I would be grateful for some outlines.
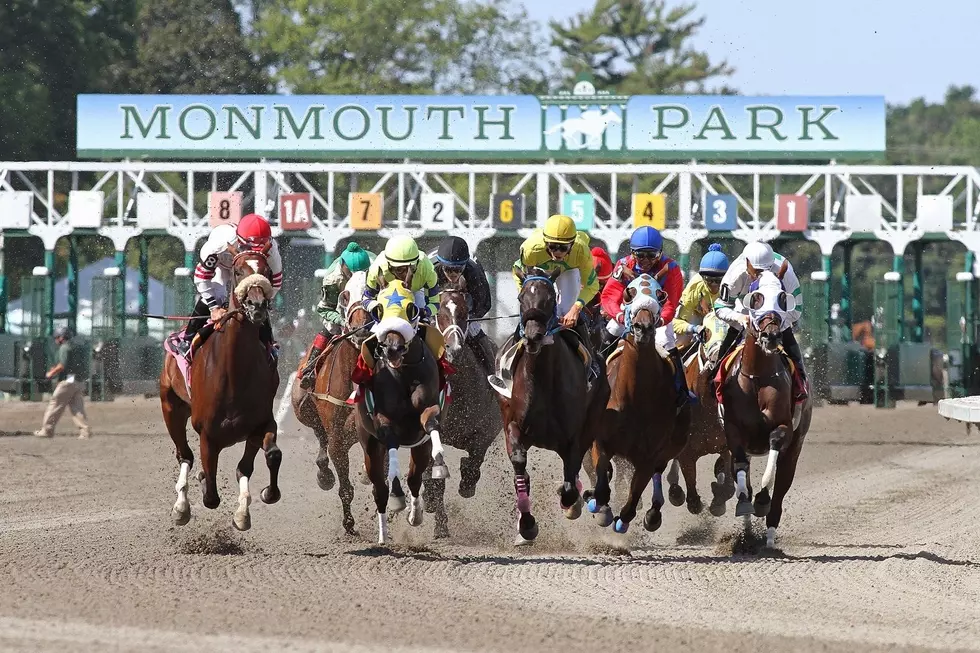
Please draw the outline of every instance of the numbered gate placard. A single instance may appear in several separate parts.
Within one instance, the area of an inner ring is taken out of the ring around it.
[[[493,194],[491,198],[492,216],[494,228],[500,230],[515,230],[523,228],[525,204],[524,194],[515,195],[503,194]]]
[[[455,224],[455,199],[452,193],[436,193],[422,192],[420,199],[420,216],[422,225],[426,230],[441,231],[447,231],[453,228]]]
[[[209,192],[208,196],[209,208],[209,224],[212,228],[224,224],[228,224],[237,225],[242,216],[242,212],[243,194],[237,190],[232,192]]]
[[[636,193],[632,195],[633,223],[634,228],[642,226],[651,226],[659,230],[664,230],[666,222],[666,196],[661,193]]]
[[[722,194],[718,195],[708,194],[706,196],[704,209],[705,227],[708,231],[735,231],[738,227],[737,218],[738,202],[736,196],[729,194]]]
[[[358,230],[366,230],[376,231],[382,227],[383,194],[379,193],[351,193],[349,197],[349,219],[351,228]]]
[[[804,195],[795,195],[781,194],[776,196],[776,226],[779,231],[786,232],[796,232],[805,231],[808,227],[808,197]]]
[[[562,204],[562,213],[572,218],[578,231],[589,231],[594,227],[595,205],[595,197],[590,193],[582,193],[580,194],[564,194]]]
[[[69,209],[68,214],[69,224],[74,228],[91,228],[96,229],[100,227],[102,223],[104,201],[105,195],[103,191],[88,191],[74,190],[69,192]]]
[[[33,210],[34,194],[30,191],[0,191],[0,230],[7,229],[26,229],[30,227]]]
[[[280,194],[278,211],[279,225],[283,230],[306,230],[312,226],[312,195],[307,193]]]
[[[139,192],[137,196],[136,210],[138,226],[142,229],[157,229],[162,230],[169,227],[173,214],[173,196],[166,192]]]

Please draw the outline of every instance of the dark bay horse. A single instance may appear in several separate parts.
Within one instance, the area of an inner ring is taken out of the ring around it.
[[[436,324],[445,341],[447,359],[457,370],[452,382],[452,409],[443,416],[442,425],[443,443],[467,452],[460,462],[460,480],[458,492],[461,497],[470,498],[474,496],[487,450],[497,437],[502,428],[498,402],[473,351],[465,342],[468,325],[470,298],[466,292],[465,278],[460,276],[455,284],[442,287],[439,312],[436,317]],[[427,512],[435,512],[435,537],[445,537],[449,535],[444,503],[445,479],[426,479],[425,502]]]
[[[447,478],[448,471],[444,463],[440,431],[442,413],[438,359],[426,342],[429,327],[420,326],[416,334],[408,321],[390,322],[383,318],[375,328],[377,336],[368,339],[361,348],[365,362],[373,371],[365,396],[358,401],[354,412],[359,441],[364,452],[366,471],[373,485],[378,521],[378,544],[384,544],[388,537],[387,510],[390,496],[393,500],[393,513],[406,509],[406,500],[400,479],[398,449],[403,446],[411,449],[410,467],[407,482],[410,492],[407,519],[411,526],[421,526],[425,509],[420,494],[423,473],[432,461],[434,478]],[[419,310],[411,299],[410,278],[405,282],[391,281],[378,298],[383,300],[386,292],[395,292],[406,305],[410,320],[415,320]],[[388,475],[386,480],[384,470],[387,450]],[[362,379],[355,376],[355,382],[363,383]]]
[[[589,390],[587,386],[586,369],[580,357],[568,343],[577,343],[578,336],[571,330],[563,331],[559,325],[557,313],[558,300],[555,282],[561,271],[556,269],[549,273],[538,268],[526,268],[518,271],[523,285],[519,295],[520,321],[518,335],[522,346],[515,358],[511,398],[502,395],[499,400],[504,427],[506,448],[515,472],[515,486],[519,516],[516,545],[529,543],[537,537],[538,526],[531,512],[530,479],[527,469],[527,450],[533,446],[556,452],[563,461],[563,482],[559,489],[560,504],[567,519],[578,519],[582,510],[581,484],[579,478],[583,457],[591,446],[609,396],[609,388],[600,359],[602,373]]]
[[[220,503],[216,481],[217,461],[221,450],[243,441],[246,447],[237,468],[240,500],[232,522],[238,530],[248,530],[251,525],[249,506],[251,502],[248,484],[254,469],[254,458],[260,448],[264,450],[271,483],[259,493],[264,503],[276,503],[280,498],[278,476],[282,455],[277,443],[277,428],[272,405],[279,383],[279,375],[259,337],[260,326],[268,317],[272,295],[271,274],[265,255],[257,252],[243,252],[235,256],[232,267],[233,291],[229,298],[229,310],[219,321],[215,329],[195,354],[190,372],[192,396],[188,396],[188,390],[175,359],[168,357],[160,378],[160,395],[164,419],[175,446],[180,469],[176,486],[177,500],[172,511],[176,525],[187,524],[191,515],[187,497],[187,480],[194,458],[187,440],[186,426],[188,419],[199,434],[202,468],[198,476],[201,481],[205,508],[216,509]]]
[[[780,282],[772,273],[765,271],[760,275],[759,290],[751,292],[746,299],[749,315],[744,346],[734,357],[721,391],[725,436],[734,460],[733,465],[737,497],[736,516],[766,516],[767,546],[772,548],[782,515],[783,501],[793,482],[797,464],[812,417],[812,407],[808,399],[803,406],[795,425],[790,371],[779,346],[786,316],[794,307],[793,298],[782,290]],[[751,501],[749,455],[769,455],[762,481],[762,488]]]
[[[698,514],[703,511],[703,503],[697,489],[697,460],[706,455],[718,454],[714,467],[714,479],[711,484],[712,496],[709,512],[716,517],[726,513],[726,502],[734,496],[735,486],[730,472],[732,461],[724,431],[718,421],[717,401],[711,376],[711,364],[716,361],[721,342],[728,327],[710,312],[704,319],[702,334],[709,334],[706,343],[704,335],[696,337],[692,342],[693,351],[685,358],[687,385],[698,395],[699,403],[691,407],[691,426],[687,444],[673,461],[666,475],[669,484],[668,497],[673,506],[681,506],[686,500],[689,513]],[[681,472],[686,485],[686,494],[678,483]],[[722,329],[713,328],[716,323],[722,324]],[[712,336],[720,331],[720,337]]]
[[[642,493],[652,479],[654,486],[653,506],[645,513],[643,524],[647,531],[656,531],[662,523],[661,507],[664,503],[660,474],[685,445],[690,421],[690,407],[676,408],[676,393],[672,368],[658,351],[655,341],[661,307],[655,293],[659,286],[650,275],[642,275],[631,283],[624,294],[627,317],[627,334],[608,364],[607,374],[611,393],[592,450],[597,479],[594,491],[588,498],[588,511],[598,515],[599,525],[612,525],[617,533],[625,533],[635,516]],[[632,468],[629,495],[619,515],[614,519],[609,503],[611,496],[611,464],[613,456],[626,458]]]
[[[360,301],[365,285],[366,272],[357,272],[349,279],[339,298],[339,305],[344,315],[341,335],[333,337],[316,363],[316,377],[313,389],[308,392],[294,383],[293,408],[301,422],[313,429],[319,443],[319,451],[316,460],[318,485],[324,490],[331,490],[336,480],[330,468],[331,456],[339,478],[339,495],[342,503],[344,528],[348,534],[355,534],[355,524],[351,509],[354,493],[349,470],[349,450],[359,440],[354,426],[352,406],[346,402],[353,389],[351,377],[362,344],[370,334],[369,329],[374,319]],[[361,474],[362,482],[369,483],[368,476]],[[305,366],[305,359],[300,363],[301,369]]]

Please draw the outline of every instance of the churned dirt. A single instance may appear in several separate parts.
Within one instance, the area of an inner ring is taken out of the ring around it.
[[[0,403],[0,628],[0,650],[47,651],[641,651],[821,651],[980,650],[980,435],[938,417],[933,406],[902,405],[891,412],[860,406],[818,408],[777,540],[778,551],[758,552],[759,523],[746,530],[730,509],[724,517],[696,516],[667,504],[661,531],[645,534],[639,518],[625,537],[597,527],[588,513],[575,523],[563,519],[554,491],[560,477],[557,455],[533,449],[530,456],[534,507],[542,530],[536,545],[515,551],[512,472],[499,441],[490,452],[475,499],[457,496],[459,452],[450,452],[450,540],[433,540],[431,515],[415,530],[399,515],[392,523],[393,545],[378,548],[371,490],[354,479],[358,537],[344,535],[337,491],[321,492],[315,479],[316,440],[289,415],[281,430],[283,500],[269,507],[257,499],[269,476],[260,453],[252,486],[252,530],[242,535],[230,527],[237,494],[234,471],[242,446],[223,453],[219,479],[222,505],[212,512],[203,508],[197,480],[191,482],[192,521],[179,529],[170,520],[177,466],[157,401],[121,399],[108,404],[88,404],[94,437],[86,442],[74,439],[67,416],[57,437],[44,441],[25,434],[36,429],[44,404]],[[709,498],[710,458],[700,464],[702,497]],[[361,465],[357,447],[350,453],[354,471]]]

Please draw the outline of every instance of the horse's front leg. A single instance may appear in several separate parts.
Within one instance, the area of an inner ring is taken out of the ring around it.
[[[200,436],[201,460],[201,469],[197,475],[202,485],[203,503],[207,509],[216,509],[220,504],[220,498],[217,491],[216,482],[216,473],[220,448],[210,442],[208,436],[208,431],[206,428]]]
[[[770,512],[771,496],[777,473],[777,467],[780,454],[785,448],[791,437],[792,431],[788,425],[782,425],[775,428],[770,434],[770,449],[768,454],[767,463],[762,480],[762,489],[755,495],[754,504],[754,514],[758,517],[764,517]]]
[[[251,501],[249,489],[249,480],[254,471],[254,462],[256,455],[262,444],[262,436],[254,434],[246,438],[244,453],[236,469],[236,475],[239,485],[239,491],[238,506],[234,514],[233,523],[236,529],[240,531],[250,530],[251,525],[249,508]]]
[[[583,506],[582,490],[583,486],[579,478],[583,458],[588,449],[580,447],[577,441],[572,443],[562,457],[563,467],[563,484],[559,490],[560,506],[566,518],[572,520],[578,519],[581,515]]]
[[[277,444],[277,423],[273,419],[265,430],[262,441],[262,445],[270,475],[270,484],[260,492],[260,497],[265,504],[273,504],[279,501],[281,497],[281,492],[278,483],[278,477],[282,459],[282,453]]]
[[[608,527],[613,521],[612,511],[609,505],[611,494],[610,480],[611,472],[611,458],[598,439],[593,444],[591,454],[588,458],[594,471],[595,480],[593,492],[585,492],[583,498],[587,500],[589,512],[595,514],[598,525]]]
[[[410,465],[407,481],[409,492],[409,509],[407,515],[407,522],[414,527],[422,525],[424,514],[424,506],[421,496],[422,476],[429,463],[429,459],[431,455],[432,443],[428,441],[417,446],[411,450]]]
[[[685,450],[676,458],[671,461],[669,470],[667,472],[666,478],[669,486],[668,493],[668,497],[671,504],[675,506],[681,506],[685,500],[685,493],[680,484],[680,475],[681,465],[678,459],[687,453]],[[685,472],[685,482],[687,482],[687,475]]]
[[[387,506],[389,497],[389,491],[384,472],[384,463],[385,449],[381,441],[363,432],[360,436],[361,445],[364,452],[364,465],[367,475],[373,486],[373,492],[376,506],[378,525],[378,544],[384,545],[388,538]]]
[[[406,509],[406,502],[400,479],[400,468],[398,454],[399,445],[394,426],[388,418],[378,414],[376,418],[376,430],[378,439],[382,442],[387,451],[388,461],[388,483],[390,484],[389,497],[391,503],[390,508],[393,513],[398,513]]]
[[[514,482],[516,495],[517,509],[519,514],[518,529],[518,535],[515,541],[515,545],[519,546],[531,543],[537,537],[539,530],[536,521],[531,512],[530,487],[530,478],[527,472],[527,451],[520,438],[520,429],[516,422],[506,422],[505,431],[505,441],[507,452],[514,469],[515,478]]]
[[[350,479],[349,451],[352,445],[357,441],[356,434],[345,427],[344,419],[337,419],[331,435],[328,435],[329,454],[337,471],[339,486],[339,494],[342,505],[344,527],[347,534],[352,535],[356,534],[354,519],[352,515],[351,506],[354,495],[354,488]]]
[[[633,469],[628,497],[618,516],[613,523],[614,532],[624,534],[628,531],[629,525],[636,515],[638,504],[644,490],[649,483],[654,471],[653,466],[642,461],[631,461]],[[662,487],[659,493],[659,506],[655,495],[654,505],[648,513],[660,514],[660,508],[663,504]],[[649,530],[655,530],[659,523],[652,529],[645,519],[644,526]],[[660,482],[659,477],[654,479],[656,496],[656,485]]]
[[[440,426],[440,420],[441,412],[438,405],[434,405],[426,408],[422,411],[420,419],[422,427],[429,436],[431,444],[430,447],[432,459],[432,467],[431,474],[433,479],[446,479],[450,476],[448,468],[444,461],[444,448],[441,441]]]
[[[779,467],[775,474],[775,485],[772,500],[772,504],[766,517],[767,529],[767,548],[774,548],[776,531],[780,524],[784,499],[792,485],[795,476],[797,465],[802,448],[802,439],[798,439],[791,447],[787,447],[778,455]]]
[[[718,517],[724,515],[726,511],[726,502],[735,495],[735,487],[732,475],[732,454],[726,446],[716,460],[714,467],[715,479],[711,484],[713,496],[709,511],[712,515]]]
[[[472,498],[475,494],[477,485],[481,477],[481,470],[487,452],[494,438],[485,437],[484,433],[477,431],[470,434],[470,448],[466,449],[467,455],[461,458],[460,465],[460,473],[461,477],[458,492],[462,498]]]
[[[692,454],[687,455],[681,454],[679,458],[674,460],[676,464],[679,459],[680,470],[683,475],[687,491],[686,502],[688,510],[692,514],[700,514],[704,508],[702,500],[697,489],[697,458]]]
[[[749,474],[750,474],[750,463],[744,446],[739,444],[732,448],[733,460],[733,475],[735,480],[737,505],[736,506],[736,517],[743,517],[750,516],[755,512],[751,500],[751,494]]]
[[[318,443],[318,453],[315,462],[317,469],[317,481],[320,488],[325,491],[329,491],[334,487],[336,480],[333,472],[330,468],[330,456],[328,447],[330,442],[329,434],[323,426],[322,421],[318,420],[313,430]]]

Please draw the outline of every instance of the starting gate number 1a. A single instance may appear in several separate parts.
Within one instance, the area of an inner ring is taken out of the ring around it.
[[[382,222],[383,195],[379,193],[351,193],[349,204],[349,217],[351,229],[360,230],[377,230],[381,228]]]
[[[808,197],[804,195],[782,195],[776,195],[776,226],[779,231],[798,232],[808,230]]]
[[[224,224],[230,224],[237,225],[241,218],[242,214],[242,208],[243,194],[239,191],[231,192],[209,192],[208,196],[209,200],[209,224],[212,228]]]
[[[659,230],[664,230],[666,222],[666,196],[661,193],[635,193],[633,197],[633,224],[634,228],[642,226],[651,226]]]
[[[308,193],[291,193],[279,195],[279,222],[282,230],[302,230],[309,229],[312,225],[312,195]]]

